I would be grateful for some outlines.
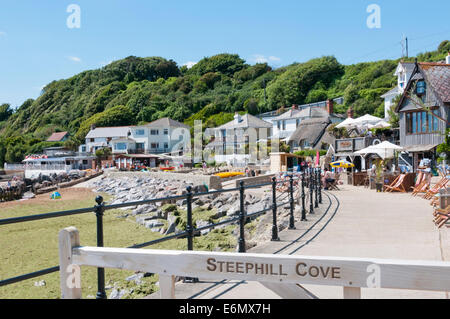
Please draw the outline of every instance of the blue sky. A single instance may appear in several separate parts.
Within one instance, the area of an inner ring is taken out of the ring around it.
[[[448,17],[450,2],[439,0],[420,1],[416,0],[347,0],[343,1],[329,0],[304,1],[300,0],[229,0],[225,1],[205,0],[179,0],[165,1],[143,0],[20,0],[12,1],[0,0],[0,103],[10,103],[16,107],[28,98],[37,98],[42,87],[52,81],[69,77],[85,70],[98,68],[114,60],[130,56],[160,56],[174,60],[180,65],[197,61],[204,57],[225,52],[238,54],[250,64],[266,60],[271,66],[277,67],[326,55],[334,55],[341,63],[348,64],[364,61],[399,58],[401,54],[400,41],[403,33],[409,38],[410,55],[435,49],[442,40],[450,38],[450,25]],[[378,4],[381,10],[381,28],[368,29],[366,21],[370,14],[365,11],[370,4]],[[81,9],[81,28],[68,29],[66,21],[70,14],[65,11],[70,4],[77,4]]]

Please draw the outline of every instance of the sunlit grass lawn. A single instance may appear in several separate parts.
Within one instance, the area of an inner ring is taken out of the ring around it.
[[[74,225],[80,232],[80,241],[82,246],[96,246],[96,218],[94,212],[85,214],[0,226],[0,280],[59,265],[58,254],[58,234],[61,229]],[[86,189],[68,189],[60,191],[62,200],[50,200],[50,194],[42,195],[36,199],[20,202],[0,203],[0,219],[94,206],[96,194]],[[126,219],[117,217],[124,214],[123,210],[105,211],[104,220],[104,247],[125,247],[163,237],[158,233],[154,233],[144,227],[137,224],[132,217]],[[60,298],[59,277],[59,271],[51,274],[0,287],[0,298]],[[123,287],[130,287],[134,289],[133,297],[142,297],[151,293],[157,289],[154,284],[156,280],[154,276],[143,279],[144,283],[139,286],[126,282],[125,278],[133,274],[133,272],[113,269],[105,269],[106,285],[117,282]],[[225,230],[216,231],[202,238],[194,238],[194,248],[200,250],[210,250],[220,245],[225,250],[232,250],[236,243],[231,233],[232,225]],[[97,272],[95,267],[82,267],[82,284],[83,298],[96,295],[97,289]],[[151,249],[169,249],[184,250],[188,247],[186,239],[168,241],[148,248]],[[34,282],[45,280],[46,285],[42,287],[35,287]],[[111,290],[106,290],[108,296]]]

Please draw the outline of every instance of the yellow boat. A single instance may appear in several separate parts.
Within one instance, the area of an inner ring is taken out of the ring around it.
[[[221,178],[228,178],[230,177],[241,176],[245,174],[241,172],[225,172],[223,173],[219,173],[214,175],[217,176]]]

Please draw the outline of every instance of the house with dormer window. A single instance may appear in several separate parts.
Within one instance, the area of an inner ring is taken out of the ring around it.
[[[414,172],[418,168],[420,161],[425,158],[429,159],[433,161],[436,157],[436,147],[445,142],[446,131],[449,127],[450,114],[449,110],[450,106],[450,55],[445,62],[439,63],[415,63],[413,71],[400,100],[395,110],[399,115],[400,133],[400,144],[410,155]]]

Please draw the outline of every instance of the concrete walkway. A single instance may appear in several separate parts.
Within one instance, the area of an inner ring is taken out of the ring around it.
[[[308,215],[308,223],[297,221],[297,230],[286,230],[280,233],[281,242],[266,242],[248,252],[259,253],[273,253],[318,256],[361,257],[391,259],[450,261],[450,228],[444,227],[439,231],[432,221],[432,209],[429,202],[419,197],[413,197],[409,194],[389,193],[380,193],[361,187],[343,185],[341,190],[329,193],[331,200],[324,196],[324,202],[315,216]],[[229,299],[233,298],[264,299],[280,298],[275,294],[256,282],[245,282],[226,281],[219,283],[177,284],[176,289],[177,298],[220,298]],[[386,289],[362,289],[362,298],[450,298],[447,292],[433,292]],[[305,285],[304,287],[320,298],[343,298],[343,290],[339,287]],[[297,240],[282,252],[278,250]],[[330,209],[324,217],[323,214],[329,205]],[[337,199],[340,205],[337,211]],[[299,239],[308,229],[308,233]]]

